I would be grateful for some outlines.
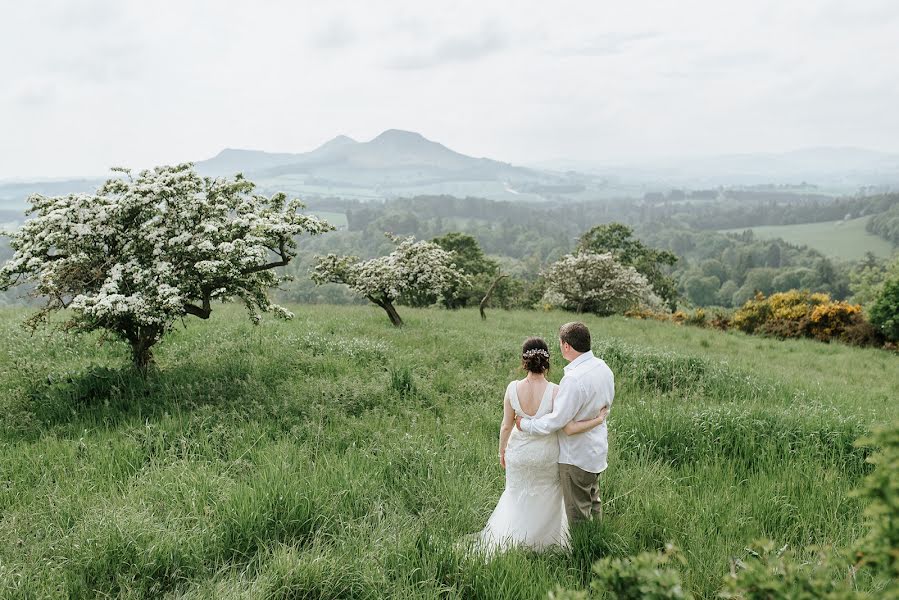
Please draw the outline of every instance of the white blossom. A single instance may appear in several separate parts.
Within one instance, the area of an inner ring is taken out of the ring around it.
[[[0,289],[33,281],[35,295],[48,297],[47,305],[32,321],[39,322],[52,311],[69,306],[73,314],[67,325],[77,330],[108,329],[129,340],[136,335],[149,335],[157,340],[184,314],[207,317],[210,298],[241,298],[253,315],[258,310],[289,318],[290,312],[270,304],[265,291],[282,280],[271,267],[295,257],[295,235],[318,234],[333,229],[328,223],[299,212],[303,205],[278,193],[270,198],[254,194],[254,184],[241,178],[200,178],[189,163],[143,171],[135,177],[125,170],[126,177],[108,180],[95,194],[73,194],[55,197],[32,195],[30,214],[34,215],[10,236],[10,246],[16,253],[0,270]]]
[[[400,238],[387,234],[397,248],[388,255],[361,262],[357,257],[330,255],[320,257],[310,276],[317,283],[342,283],[387,311],[395,325],[402,324],[395,321],[393,303],[404,294],[420,294],[440,297],[447,291],[470,285],[470,280],[453,264],[453,255],[434,243],[426,241],[415,241],[413,237]]]
[[[549,267],[544,273],[547,286],[541,304],[548,307],[557,306],[579,312],[592,312],[603,315],[615,314],[642,303],[657,301],[646,278],[632,267],[621,265],[611,253],[598,254],[584,252],[573,255],[567,255]]]

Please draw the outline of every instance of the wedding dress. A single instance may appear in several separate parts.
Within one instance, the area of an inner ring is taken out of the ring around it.
[[[538,435],[526,433],[514,428],[510,436],[505,453],[506,469],[506,487],[484,530],[478,534],[477,546],[480,550],[491,553],[515,546],[539,549],[554,545],[568,547],[568,523],[564,508],[558,468],[559,448],[557,434],[547,435]],[[517,381],[512,381],[506,391],[516,415],[535,418],[539,418],[552,410],[553,389],[559,387],[550,382],[547,386],[537,411],[533,416],[523,412],[517,393]]]

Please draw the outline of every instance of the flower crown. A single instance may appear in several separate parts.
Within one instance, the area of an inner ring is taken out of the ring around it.
[[[531,349],[526,351],[522,353],[522,358],[527,359],[537,355],[541,355],[547,359],[551,358],[549,354],[545,349],[535,348],[537,349]]]

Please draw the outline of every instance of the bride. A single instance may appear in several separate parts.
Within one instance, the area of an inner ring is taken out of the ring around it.
[[[477,547],[489,553],[517,546],[539,549],[554,545],[568,547],[568,525],[559,478],[559,445],[557,435],[536,435],[523,432],[514,427],[516,416],[538,418],[550,412],[559,386],[547,380],[545,376],[550,367],[548,345],[540,338],[527,338],[522,349],[522,368],[528,372],[524,379],[510,382],[506,389],[499,441],[499,460],[506,473],[506,487],[485,528],[477,535]],[[565,435],[576,435],[600,425],[606,417],[606,408],[598,416],[590,420],[569,422],[563,429]]]

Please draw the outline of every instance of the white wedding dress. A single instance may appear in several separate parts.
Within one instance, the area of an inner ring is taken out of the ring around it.
[[[505,550],[513,546],[540,549],[555,545],[568,547],[568,524],[560,485],[558,463],[559,453],[558,434],[546,435],[529,434],[514,428],[510,436],[505,453],[506,467],[506,487],[484,530],[478,534],[476,546],[479,550],[489,553]],[[528,415],[523,412],[517,393],[517,381],[512,381],[506,391],[516,415],[537,418],[551,412],[553,395],[556,384],[549,382],[535,415]]]

